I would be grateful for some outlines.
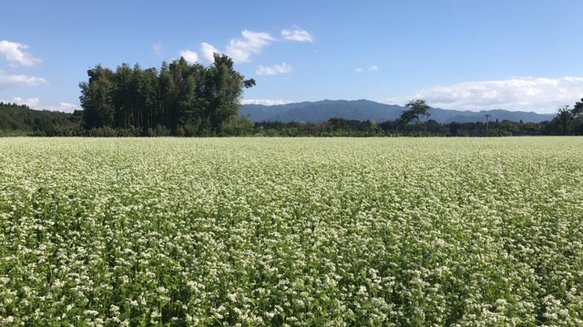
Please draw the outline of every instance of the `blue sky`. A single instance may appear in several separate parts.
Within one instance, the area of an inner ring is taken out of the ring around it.
[[[87,81],[86,71],[98,64],[114,69],[122,63],[139,64],[146,69],[182,57],[209,65],[208,55],[214,51],[227,54],[236,62],[236,70],[257,81],[256,87],[245,91],[242,102],[271,104],[329,99],[363,99],[402,105],[415,98],[423,98],[433,107],[468,110],[501,109],[554,113],[562,105],[572,105],[583,97],[583,0],[508,0],[470,1],[464,0],[286,1],[226,0],[219,2],[206,1],[60,0],[4,0],[0,5],[0,101],[29,104],[32,108],[69,111],[79,108],[79,82]]]

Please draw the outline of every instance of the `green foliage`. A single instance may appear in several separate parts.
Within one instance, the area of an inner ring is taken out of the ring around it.
[[[412,100],[405,106],[411,108],[403,112],[400,117],[399,122],[404,125],[408,124],[412,121],[419,122],[420,116],[429,116],[428,109],[432,108],[426,104],[425,100],[419,99],[415,99],[417,100]]]
[[[70,136],[79,134],[82,130],[81,125],[81,113],[77,112],[70,114],[59,112],[32,110],[26,106],[0,102],[0,136],[13,136],[26,135],[49,136]]]
[[[246,117],[232,117],[226,122],[222,125],[221,130],[221,136],[229,136],[233,135],[242,136],[249,136],[253,135],[254,129],[254,123]]]
[[[556,117],[546,126],[545,131],[547,134],[562,135],[583,135],[583,98],[576,103],[573,109],[569,109],[568,105],[559,108]]]
[[[418,119],[424,112],[414,107],[424,108],[422,99],[409,102],[410,109],[403,119],[386,121],[381,123],[333,118],[318,124],[294,122],[262,122],[254,123],[246,117],[240,118],[237,114],[240,93],[223,93],[220,97],[216,87],[208,87],[194,81],[211,80],[217,86],[233,80],[225,77],[223,82],[217,81],[217,76],[228,76],[217,73],[220,69],[213,69],[213,74],[204,74],[205,68],[199,65],[189,65],[184,59],[168,65],[164,63],[159,74],[152,68],[144,71],[137,65],[132,69],[125,65],[119,66],[116,73],[99,66],[94,71],[90,71],[93,80],[116,77],[115,84],[118,91],[110,97],[106,96],[96,100],[84,95],[80,98],[86,109],[72,114],[35,110],[13,104],[0,104],[0,136],[36,135],[41,136],[279,136],[289,137],[308,136],[353,136],[360,137],[383,136],[512,136],[535,135],[583,135],[583,98],[570,110],[568,105],[560,108],[556,117],[551,121],[532,123],[515,122],[510,120],[459,123],[455,122],[441,124],[431,119],[424,121]],[[217,61],[224,72],[232,69],[232,63],[227,59],[218,57]],[[94,84],[95,94],[99,94],[105,85],[114,85],[109,82],[101,81]],[[90,83],[81,83],[82,94],[90,94]],[[213,107],[208,103],[215,103],[221,110],[216,112],[200,109]],[[254,86],[254,80],[246,80],[241,83],[245,86]],[[116,127],[96,122],[113,120]],[[121,108],[114,111],[113,119],[110,113],[112,108]],[[183,84],[182,92],[176,85]],[[415,124],[403,124],[415,120]],[[144,97],[138,94],[151,94]]]
[[[214,64],[207,68],[199,64],[188,64],[183,57],[169,64],[163,63],[159,74],[155,67],[144,70],[137,64],[132,70],[127,63],[117,67],[115,72],[99,65],[88,71],[89,82],[80,83],[81,93],[81,104],[85,111],[84,121],[87,130],[105,127],[124,130],[138,128],[142,135],[149,136],[158,125],[169,130],[176,136],[217,135],[226,122],[237,116],[240,105],[239,101],[243,88],[255,85],[255,80],[244,80],[243,76],[234,70],[232,60],[226,56],[216,54]]]
[[[262,136],[347,136],[360,137],[383,136],[508,136],[541,135],[546,129],[546,125],[542,123],[527,123],[506,121],[498,122],[499,121],[489,122],[488,128],[484,122],[440,124],[433,120],[404,125],[399,121],[388,121],[378,124],[373,121],[362,121],[334,118],[320,124],[304,123],[263,122],[255,123],[255,135]]]
[[[172,325],[313,326],[334,325],[365,326],[490,326],[583,325],[583,219],[581,214],[583,139],[554,137],[485,139],[339,138],[268,139],[232,138],[166,139],[0,138],[0,325]]]

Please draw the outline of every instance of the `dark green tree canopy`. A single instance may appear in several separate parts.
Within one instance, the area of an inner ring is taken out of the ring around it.
[[[573,108],[570,110],[568,105],[559,108],[557,114],[549,124],[546,131],[550,134],[561,135],[583,135],[583,97],[580,101],[576,102]]]
[[[429,116],[428,109],[432,108],[426,104],[425,100],[419,99],[415,99],[417,100],[412,100],[405,105],[410,109],[403,112],[398,120],[403,124],[408,124],[412,121],[418,122],[421,116]]]
[[[87,129],[104,127],[141,130],[143,135],[149,135],[151,130],[163,128],[179,135],[212,135],[220,132],[229,121],[237,119],[240,106],[240,98],[244,89],[256,85],[253,79],[246,80],[243,75],[234,70],[232,59],[224,55],[215,54],[213,65],[205,67],[199,63],[189,64],[183,57],[168,64],[164,62],[159,71],[155,68],[142,69],[137,63],[132,69],[128,64],[122,64],[114,71],[99,65],[88,71],[89,81],[80,83],[81,93],[81,105],[84,110],[83,122]]]
[[[583,97],[581,100],[577,102],[572,110],[572,112],[575,118],[579,117],[579,116],[583,115]]]

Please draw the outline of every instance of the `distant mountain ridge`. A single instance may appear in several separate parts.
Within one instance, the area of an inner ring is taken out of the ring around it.
[[[389,105],[367,100],[324,100],[315,102],[304,102],[270,106],[253,104],[243,105],[240,111],[240,116],[247,116],[252,120],[257,122],[268,121],[291,122],[312,122],[317,124],[333,118],[364,121],[373,120],[379,123],[385,121],[398,119],[406,107],[397,105]],[[551,121],[555,114],[539,114],[532,112],[500,110],[484,110],[478,112],[432,108],[427,111],[431,114],[428,119],[432,119],[442,124],[457,122],[463,123],[470,122],[485,122],[487,114],[490,121],[502,120],[529,122],[537,123],[543,121]]]

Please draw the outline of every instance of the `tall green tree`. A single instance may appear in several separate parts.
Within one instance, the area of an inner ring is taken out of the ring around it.
[[[171,81],[169,83],[173,88],[165,90],[171,93],[165,94],[170,100],[167,106],[170,116],[170,123],[168,127],[174,131],[182,130],[185,126],[190,130],[198,128],[200,117],[200,106],[197,91],[197,86],[203,81],[202,77],[205,69],[200,63],[190,64],[183,58],[180,59],[172,62],[169,67],[169,73]]]
[[[420,116],[424,116],[428,117],[430,115],[428,111],[431,107],[427,105],[425,100],[419,99],[415,99],[417,100],[412,100],[408,103],[406,105],[409,109],[403,112],[398,120],[404,125],[408,124],[412,121],[419,122]]]
[[[573,116],[573,120],[571,124],[572,125],[571,130],[572,133],[578,135],[583,135],[583,97],[580,101],[576,102],[571,112]]]
[[[573,110],[572,108],[572,113],[575,118],[582,116],[583,116],[583,98],[579,101],[575,103]]]
[[[176,87],[168,63],[163,62],[159,76],[159,92],[160,100],[157,119],[155,121],[157,126],[163,126],[170,129],[174,129],[176,126],[173,109],[176,100],[175,91]]]
[[[125,63],[117,67],[115,74],[115,88],[114,95],[115,117],[115,122],[113,127],[126,129],[135,124],[133,118],[134,119],[136,108],[136,92],[134,82],[134,77],[135,69],[133,70],[129,65]]]
[[[113,101],[113,93],[115,88],[114,81],[114,75],[112,71],[99,65],[93,69],[88,70],[89,82],[84,82],[80,83],[81,93],[80,99],[81,105],[84,109],[84,126],[88,129],[113,125],[115,116],[115,107]]]
[[[138,116],[139,120],[136,120],[136,126],[142,126],[142,135],[149,135],[151,130],[154,128],[154,118],[158,109],[160,100],[159,97],[159,82],[156,68],[150,68],[143,70],[134,68],[134,80],[133,84],[135,89],[135,107],[139,109]]]
[[[213,132],[220,132],[222,126],[232,118],[236,118],[240,107],[240,98],[244,88],[253,87],[255,83],[254,79],[245,80],[243,75],[235,71],[233,65],[233,60],[225,55],[220,55],[215,52],[213,65],[208,70],[205,80],[205,87],[206,91],[205,104],[207,106],[205,112]]]
[[[570,134],[571,127],[574,117],[572,110],[570,110],[568,105],[559,108],[557,114],[547,126],[547,133],[557,135],[565,135]]]

